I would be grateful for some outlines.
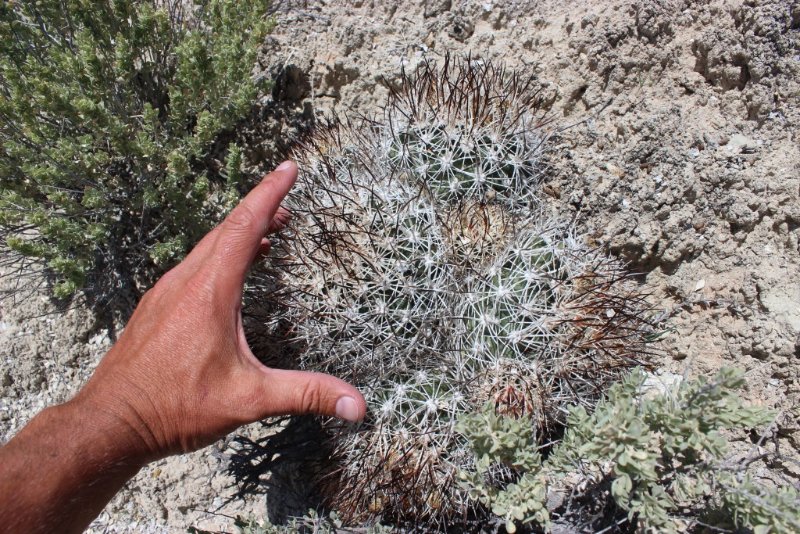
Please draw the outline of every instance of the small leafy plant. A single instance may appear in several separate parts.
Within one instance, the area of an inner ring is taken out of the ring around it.
[[[581,406],[571,409],[564,437],[542,461],[539,443],[528,421],[497,415],[494,406],[487,406],[482,412],[463,416],[457,429],[468,439],[476,456],[476,470],[461,473],[472,495],[505,521],[507,532],[514,532],[519,524],[533,523],[547,529],[552,518],[546,506],[548,493],[600,495],[608,487],[614,503],[641,532],[682,533],[702,519],[706,511],[725,511],[732,524],[759,532],[794,532],[800,529],[800,494],[791,486],[775,489],[756,484],[740,464],[729,462],[725,430],[745,430],[770,423],[774,416],[769,410],[745,404],[736,393],[743,383],[740,373],[724,368],[713,378],[683,381],[662,391],[648,386],[647,374],[638,369],[612,388],[591,414]],[[505,468],[515,476],[500,480],[491,474]]]
[[[220,137],[250,110],[260,88],[251,75],[258,48],[273,24],[266,15],[268,1],[209,0],[200,2],[139,0],[17,0],[0,4],[0,233],[13,255],[39,260],[54,277],[54,295],[65,298],[86,287],[104,302],[127,290],[138,294],[212,226],[239,196],[241,150]]]
[[[305,532],[317,534],[389,534],[393,531],[390,527],[386,527],[379,524],[354,528],[346,528],[335,512],[330,513],[328,517],[322,517],[315,510],[310,510],[306,515],[292,519],[285,525],[275,525],[268,521],[261,522],[253,518],[237,518],[235,523],[241,534],[293,534]],[[206,534],[196,529],[189,530],[198,534]]]

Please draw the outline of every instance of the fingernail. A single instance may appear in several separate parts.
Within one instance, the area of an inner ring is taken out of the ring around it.
[[[359,422],[359,411],[357,402],[352,397],[344,396],[337,400],[335,410],[335,414],[338,418],[353,422]]]
[[[283,171],[288,169],[292,166],[293,162],[289,160],[287,160],[280,164],[275,170],[278,171]]]

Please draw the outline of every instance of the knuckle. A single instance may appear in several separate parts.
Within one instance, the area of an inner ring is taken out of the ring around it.
[[[149,291],[157,295],[161,295],[167,292],[169,288],[171,288],[175,282],[177,278],[177,267],[175,267],[163,274],[160,278]]]
[[[321,387],[317,378],[312,376],[305,384],[300,398],[301,402],[300,406],[304,413],[321,413],[322,409],[322,402]]]
[[[199,304],[206,304],[210,301],[215,293],[215,278],[212,274],[202,271],[191,276],[186,280],[185,295],[190,298],[197,300]]]
[[[159,281],[152,287],[145,292],[142,296],[139,301],[138,306],[147,306],[155,302],[157,302],[164,296],[165,290],[163,284]]]
[[[236,231],[250,231],[257,223],[257,218],[252,208],[245,204],[240,204],[230,213],[226,219],[225,224],[229,229]]]

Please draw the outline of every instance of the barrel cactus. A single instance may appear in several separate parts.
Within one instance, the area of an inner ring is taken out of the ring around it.
[[[588,245],[571,226],[548,215],[541,197],[547,130],[533,80],[490,64],[467,59],[438,65],[426,61],[391,93],[384,110],[375,116],[333,121],[319,128],[296,153],[301,175],[288,201],[295,219],[275,252],[278,279],[287,311],[280,324],[289,324],[300,368],[332,373],[358,385],[368,401],[368,419],[356,429],[327,422],[337,467],[326,478],[328,504],[349,522],[375,519],[428,528],[455,524],[471,514],[472,506],[457,478],[474,463],[468,445],[455,429],[458,417],[493,402],[498,412],[527,419],[541,437],[562,424],[569,405],[592,405],[626,369],[646,363],[647,303],[621,263]]]

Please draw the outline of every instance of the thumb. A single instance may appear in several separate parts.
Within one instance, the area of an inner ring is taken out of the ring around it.
[[[340,379],[324,373],[266,368],[261,367],[263,379],[260,387],[263,391],[262,400],[262,418],[281,415],[303,415],[307,414],[331,416],[353,422],[362,421],[366,412],[366,403],[362,395],[355,387]]]

